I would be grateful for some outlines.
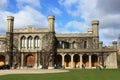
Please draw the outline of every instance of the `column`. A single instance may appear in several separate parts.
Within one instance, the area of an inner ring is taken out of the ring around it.
[[[91,53],[89,56],[89,68],[91,68]]]
[[[23,69],[23,62],[24,56],[22,51],[21,56],[21,69]]]
[[[65,54],[62,54],[62,66],[66,66],[64,64],[64,58]]]
[[[73,65],[73,58],[74,54],[71,54],[71,68],[75,67]]]
[[[82,68],[82,62],[83,64],[82,57],[84,55],[80,54],[80,68]]]
[[[100,63],[99,54],[98,56],[97,54],[98,58],[98,66]]]
[[[37,69],[37,53],[35,53],[35,63],[34,68]]]

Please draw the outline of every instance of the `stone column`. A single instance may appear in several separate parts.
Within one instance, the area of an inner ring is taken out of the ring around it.
[[[37,53],[35,53],[35,63],[34,68],[37,69]]]
[[[21,56],[21,69],[23,69],[23,64],[24,56],[22,51]]]
[[[66,55],[62,54],[62,66],[66,66],[64,64],[64,56]]]
[[[97,55],[98,57],[98,66],[100,64],[99,61],[100,63],[99,55]]]
[[[91,53],[89,56],[89,68],[93,67],[91,65]]]
[[[80,68],[82,68],[82,62],[83,64],[82,58],[82,54],[80,54]]]
[[[73,65],[73,58],[74,54],[71,54],[71,68],[75,67]]]

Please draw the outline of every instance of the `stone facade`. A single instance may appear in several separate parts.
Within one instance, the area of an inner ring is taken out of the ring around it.
[[[101,41],[99,41],[99,21],[96,20],[92,21],[92,28],[89,28],[87,33],[79,34],[56,34],[54,28],[55,28],[54,25],[55,17],[53,16],[49,16],[48,19],[48,28],[36,28],[32,26],[28,26],[27,28],[18,29],[14,29],[14,17],[12,16],[8,16],[7,19],[7,30],[6,35],[0,35],[0,66],[4,64],[9,64],[14,68],[21,69],[32,68],[37,69],[44,66],[48,66],[48,68],[53,68],[54,66],[68,68],[82,68],[81,65],[84,64],[85,64],[86,68],[94,68],[100,65],[101,65],[107,68],[117,68],[117,44],[114,40],[113,45],[114,46],[108,47],[103,47],[103,42]]]

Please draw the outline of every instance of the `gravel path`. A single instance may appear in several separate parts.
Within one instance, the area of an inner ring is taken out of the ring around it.
[[[65,72],[69,72],[69,70],[65,70],[57,69],[42,69],[38,70],[0,70],[0,75],[14,74],[38,74],[51,73],[56,73]]]

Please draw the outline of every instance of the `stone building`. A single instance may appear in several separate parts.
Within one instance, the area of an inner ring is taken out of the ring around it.
[[[12,16],[8,16],[7,19],[7,30],[6,35],[0,35],[0,66],[4,64],[10,64],[12,67],[20,69],[32,68],[37,69],[40,65],[42,66],[47,65],[49,69],[50,68],[53,68],[55,64],[55,66],[63,66],[66,68],[81,68],[81,65],[84,64],[86,65],[86,68],[94,68],[99,65],[105,66],[107,68],[117,68],[117,42],[115,41],[113,42],[113,46],[109,47],[103,47],[103,42],[101,41],[99,41],[99,21],[96,20],[92,21],[92,28],[89,28],[87,33],[79,34],[81,33],[75,34],[59,34],[55,33],[54,26],[55,17],[53,16],[49,16],[48,19],[48,28],[36,28],[32,26],[29,26],[25,28],[19,29],[14,29],[14,17]]]

